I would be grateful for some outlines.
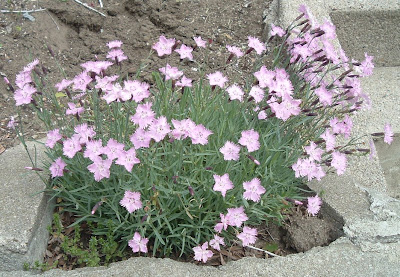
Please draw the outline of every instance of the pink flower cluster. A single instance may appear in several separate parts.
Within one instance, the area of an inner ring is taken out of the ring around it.
[[[18,88],[14,91],[14,98],[16,102],[16,106],[20,106],[22,105],[31,103],[33,100],[33,96],[37,91],[31,75],[32,72],[39,63],[39,59],[36,59],[30,63],[26,66],[25,66],[23,70],[16,75],[16,79],[15,83]]]

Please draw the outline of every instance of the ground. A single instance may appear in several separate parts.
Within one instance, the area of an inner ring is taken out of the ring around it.
[[[212,49],[214,53],[209,63],[210,67],[218,68],[228,56],[224,50],[226,44],[241,46],[247,45],[247,36],[258,37],[265,41],[267,36],[263,22],[263,12],[271,5],[272,0],[141,0],[103,0],[104,8],[100,7],[98,1],[90,0],[82,1],[107,16],[103,17],[72,0],[9,0],[0,2],[0,10],[8,10],[12,11],[46,9],[42,11],[30,12],[28,16],[21,13],[12,13],[0,12],[0,74],[14,83],[16,74],[29,62],[37,57],[48,72],[48,86],[52,86],[64,78],[72,78],[82,70],[80,64],[98,57],[103,59],[108,50],[106,43],[113,40],[123,41],[123,50],[129,58],[123,69],[127,74],[134,75],[142,60],[148,56],[152,46],[162,34],[170,38],[175,38],[189,45],[194,45],[192,37],[197,36],[212,40]],[[259,232],[262,239],[271,243],[278,241],[281,255],[299,251],[305,251],[316,245],[326,245],[340,234],[336,225],[330,222],[326,216],[312,217],[306,215],[304,211],[294,210],[283,227],[267,226]],[[29,107],[23,107],[18,115],[12,91],[8,88],[5,82],[0,81],[0,154],[6,149],[20,143],[14,133],[7,125],[11,116],[24,123],[24,132],[26,137],[36,139],[45,136],[45,132]],[[265,256],[262,252],[248,251],[240,247],[233,250],[225,250],[219,259],[210,261],[210,264],[222,264],[227,260],[248,255]],[[144,71],[143,78],[150,81],[150,71],[156,69],[160,62],[157,56],[153,55],[148,59],[149,65]],[[49,243],[48,255],[56,255],[53,245]],[[181,66],[191,67],[185,63]],[[49,53],[50,48],[54,56]]]

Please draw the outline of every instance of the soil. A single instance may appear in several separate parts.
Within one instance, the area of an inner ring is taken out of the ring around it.
[[[67,77],[71,78],[81,71],[80,64],[93,59],[97,56],[104,57],[108,50],[106,43],[113,40],[122,40],[124,53],[130,58],[125,64],[124,70],[128,74],[134,75],[143,58],[147,57],[152,46],[162,33],[169,38],[175,38],[186,44],[193,45],[193,36],[199,36],[213,41],[212,48],[214,54],[208,66],[218,68],[228,56],[221,54],[226,44],[241,46],[247,45],[247,36],[254,36],[266,40],[265,27],[262,23],[263,11],[267,10],[273,0],[225,0],[103,0],[104,8],[99,7],[99,2],[94,0],[81,1],[107,15],[104,17],[71,0],[9,0],[0,2],[0,10],[34,10],[42,8],[47,10],[28,13],[31,19],[21,13],[10,13],[0,12],[0,75],[7,78],[14,84],[16,74],[29,62],[37,58],[50,73],[47,80],[49,87],[65,78],[59,68],[63,69]],[[302,208],[295,209],[287,214],[287,219],[281,228],[275,225],[259,227],[259,242],[255,245],[261,249],[267,244],[276,245],[275,254],[282,255],[305,251],[315,246],[326,245],[342,235],[340,219],[336,222],[328,211],[330,207],[324,207],[319,217],[309,217]],[[38,139],[45,136],[44,130],[30,107],[22,107],[18,116],[12,91],[0,80],[0,154],[6,149],[20,143],[14,132],[6,126],[13,115],[18,122],[22,121],[26,138]],[[211,265],[219,265],[246,256],[268,257],[265,253],[238,246],[233,246],[223,250],[207,263]],[[65,260],[59,264],[59,268],[68,269],[83,266],[76,263],[76,259],[60,253],[60,247],[55,244],[58,240],[51,236],[45,260],[54,262],[56,258]],[[159,59],[154,55],[148,59],[149,65],[145,70],[143,79],[150,79],[150,72],[159,65]],[[71,218],[62,222],[66,227],[71,223]],[[54,58],[49,52],[49,48],[54,52]],[[67,235],[73,236],[70,228]],[[86,230],[85,226],[81,226],[81,230]],[[81,238],[90,237],[90,229],[88,235]]]

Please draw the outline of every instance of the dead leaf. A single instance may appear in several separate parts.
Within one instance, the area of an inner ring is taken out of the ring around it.
[[[0,144],[0,154],[1,154],[6,150],[4,146]]]

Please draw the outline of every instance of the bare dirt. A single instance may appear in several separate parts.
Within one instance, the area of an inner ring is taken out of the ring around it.
[[[37,57],[48,71],[48,85],[52,86],[66,77],[71,78],[82,71],[80,63],[95,59],[95,56],[104,57],[108,50],[106,43],[113,40],[122,40],[124,53],[130,58],[125,64],[124,70],[129,74],[134,74],[143,59],[147,57],[152,46],[162,34],[169,38],[175,38],[189,45],[193,45],[193,36],[200,36],[205,39],[212,39],[214,55],[210,66],[218,67],[228,57],[221,50],[227,44],[239,46],[247,45],[247,36],[254,36],[266,41],[265,27],[262,23],[263,11],[269,8],[271,0],[103,0],[104,8],[99,7],[99,2],[94,0],[81,1],[107,15],[104,17],[71,0],[6,0],[0,2],[0,10],[8,10],[12,11],[46,9],[42,11],[30,12],[28,17],[20,13],[10,13],[0,12],[0,74],[14,83],[16,74],[29,62]],[[341,235],[341,224],[334,220],[325,213],[316,217],[307,216],[302,209],[287,214],[288,218],[283,227],[273,226],[266,226],[258,231],[263,243],[278,244],[277,253],[283,255],[304,251],[318,245],[326,245]],[[6,149],[19,143],[14,132],[7,127],[11,115],[24,124],[24,132],[27,139],[37,139],[45,136],[44,130],[31,109],[25,106],[21,108],[19,118],[12,92],[3,81],[0,81],[0,154]],[[209,263],[213,265],[223,264],[227,261],[245,256],[265,257],[264,253],[238,247],[223,250],[216,260],[212,259]],[[151,70],[158,67],[159,60],[154,54],[149,61],[149,66],[144,73],[144,80],[149,79]],[[59,256],[55,251],[56,246],[50,244],[46,255]],[[54,51],[55,57],[50,56],[48,46]],[[64,270],[73,268],[65,261]],[[59,70],[61,67],[66,75]]]

